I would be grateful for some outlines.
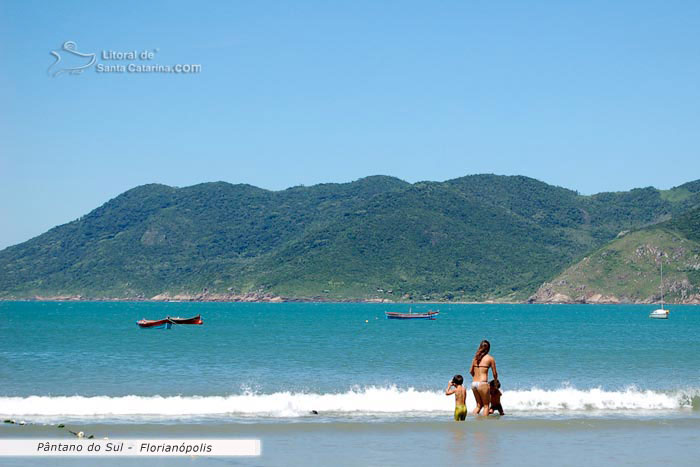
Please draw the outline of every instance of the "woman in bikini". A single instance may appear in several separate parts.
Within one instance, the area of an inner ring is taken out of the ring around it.
[[[486,340],[482,340],[473,359],[469,373],[474,377],[471,386],[476,402],[476,407],[472,413],[477,416],[483,408],[483,416],[488,416],[490,400],[490,388],[488,380],[488,371],[490,367],[495,381],[498,378],[495,359],[488,354],[490,347],[490,343]]]

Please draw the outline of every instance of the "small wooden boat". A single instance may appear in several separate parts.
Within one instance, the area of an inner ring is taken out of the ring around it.
[[[161,329],[165,328],[166,329],[171,329],[173,322],[169,318],[158,320],[148,320],[144,319],[137,321],[138,326],[142,328]]]
[[[439,311],[430,310],[426,312],[414,313],[409,309],[409,313],[395,312],[385,312],[386,318],[389,319],[424,319],[435,320],[437,315],[439,314]]]
[[[171,321],[172,323],[177,324],[186,324],[201,325],[203,324],[203,320],[201,319],[201,315],[196,315],[196,316],[189,318],[172,317],[168,316],[167,319]]]

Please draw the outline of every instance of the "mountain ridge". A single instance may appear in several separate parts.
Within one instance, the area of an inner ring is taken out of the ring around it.
[[[700,180],[667,190],[648,188],[586,196],[527,177],[480,174],[438,182],[409,183],[391,176],[368,176],[349,183],[331,183],[274,191],[243,184],[208,182],[181,188],[152,183],[132,188],[72,222],[58,226],[37,237],[0,251],[0,299],[20,299],[41,296],[80,296],[86,298],[137,299],[171,296],[200,297],[204,294],[237,297],[285,297],[290,299],[359,300],[526,300],[542,284],[586,254],[613,240],[621,230],[632,230],[672,219],[700,203]]]

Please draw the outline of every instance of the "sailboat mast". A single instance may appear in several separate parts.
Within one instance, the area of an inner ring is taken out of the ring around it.
[[[661,290],[662,294],[661,301],[662,301],[661,306],[662,311],[664,308],[664,296],[663,277],[663,257],[661,260]]]

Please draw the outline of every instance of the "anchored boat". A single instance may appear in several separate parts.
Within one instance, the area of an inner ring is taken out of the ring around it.
[[[386,318],[389,319],[424,319],[435,320],[437,315],[439,314],[439,311],[430,310],[426,312],[414,313],[413,314],[410,308],[408,313],[398,312],[385,312]]]
[[[170,317],[169,315],[166,319],[170,320],[173,324],[184,324],[201,325],[203,324],[203,320],[201,319],[201,315],[197,315],[197,316],[190,318]]]
[[[148,320],[144,319],[137,321],[138,326],[142,328],[161,329],[165,328],[166,329],[170,329],[173,323],[169,318],[158,320]]]
[[[202,325],[203,321],[200,314],[190,318],[172,317],[168,316],[164,319],[158,320],[148,320],[144,319],[137,321],[138,326],[142,328],[167,329],[171,329],[173,324],[184,325]]]
[[[656,319],[668,319],[669,311],[670,310],[664,309],[664,300],[663,277],[663,262],[661,262],[661,308],[653,311],[649,314],[649,318]]]
[[[668,319],[668,317],[669,311],[663,308],[652,311],[649,315],[649,318],[656,319]]]

